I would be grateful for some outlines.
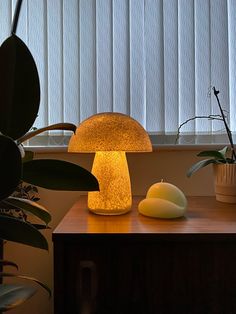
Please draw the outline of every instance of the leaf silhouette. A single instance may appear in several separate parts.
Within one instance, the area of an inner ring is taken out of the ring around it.
[[[14,139],[21,137],[30,129],[36,119],[39,107],[40,97],[40,91],[39,78],[37,68],[33,58],[29,50],[22,40],[13,34],[13,35],[6,39],[0,47],[0,84],[1,88],[0,99],[0,132]]]
[[[17,146],[14,141],[10,138],[2,135],[0,135],[0,173],[1,177],[0,200],[1,200],[13,193],[18,184],[20,180],[21,174],[21,155],[19,150]]]

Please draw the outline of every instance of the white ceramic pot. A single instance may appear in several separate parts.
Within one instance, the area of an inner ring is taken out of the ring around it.
[[[236,164],[215,164],[213,165],[215,184],[215,188],[216,200],[221,202],[230,203],[236,203]]]

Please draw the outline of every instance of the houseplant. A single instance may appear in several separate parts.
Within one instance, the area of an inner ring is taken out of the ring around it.
[[[223,110],[218,97],[219,92],[213,86],[214,97],[215,95],[220,111],[220,116],[217,116],[217,120],[221,120],[224,124],[224,125],[230,145],[225,147],[218,151],[211,150],[205,151],[200,152],[197,156],[202,157],[208,157],[207,159],[203,159],[191,166],[186,175],[189,177],[194,173],[200,169],[210,164],[213,164],[213,168],[215,181],[215,187],[216,199],[223,202],[236,203],[236,153],[233,141],[232,134],[229,127]]]
[[[48,249],[48,243],[40,230],[47,227],[51,219],[50,213],[35,201],[12,196],[18,185],[22,180],[31,184],[50,189],[59,190],[72,190],[89,191],[98,190],[98,183],[96,178],[88,171],[77,165],[65,161],[50,159],[33,159],[33,153],[25,151],[23,145],[24,141],[44,131],[57,129],[75,131],[76,126],[70,123],[61,123],[49,126],[36,130],[30,130],[37,116],[40,102],[40,87],[38,73],[34,60],[28,48],[16,34],[17,26],[22,0],[18,0],[12,24],[11,36],[4,41],[0,48],[0,85],[1,89],[0,98],[0,172],[1,176],[0,195],[0,239],[22,243],[42,249]],[[36,292],[34,287],[22,285],[9,285],[0,283],[0,311],[6,311],[22,303]],[[49,291],[47,287],[36,279],[12,273],[0,272],[0,277],[10,277],[14,276],[35,281]],[[11,266],[17,268],[16,264],[11,261],[0,260],[0,266]],[[28,213],[41,220],[40,224],[30,223]],[[3,256],[3,242],[0,240],[0,252]]]

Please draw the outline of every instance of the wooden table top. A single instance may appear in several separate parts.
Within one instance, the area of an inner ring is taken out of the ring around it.
[[[211,235],[229,238],[236,239],[236,204],[231,204],[216,202],[215,197],[207,196],[195,196],[187,197],[188,201],[188,208],[185,217],[174,219],[159,219],[146,217],[138,213],[137,206],[140,201],[145,197],[141,196],[134,196],[132,208],[130,212],[119,216],[104,216],[91,213],[87,208],[87,196],[81,196],[79,200],[68,212],[54,231],[53,234],[53,240],[64,237],[72,236],[97,235],[114,235],[118,236],[134,234],[137,236],[152,235],[167,236],[182,235],[182,237],[188,235]]]

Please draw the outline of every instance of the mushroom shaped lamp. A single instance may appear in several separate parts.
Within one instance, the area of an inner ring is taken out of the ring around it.
[[[100,192],[88,192],[88,207],[93,213],[104,215],[119,215],[127,212],[131,209],[132,201],[131,186],[129,172],[125,152],[148,152],[152,151],[152,146],[148,135],[142,126],[134,119],[126,115],[119,113],[100,113],[92,116],[85,120],[78,126],[75,134],[71,137],[68,148],[69,152],[85,153],[92,152],[96,152],[92,168],[92,173],[97,179],[99,183]]]

